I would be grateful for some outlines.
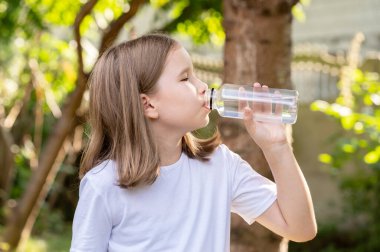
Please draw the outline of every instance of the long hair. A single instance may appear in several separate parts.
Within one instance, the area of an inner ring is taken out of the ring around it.
[[[152,184],[158,176],[160,160],[158,149],[149,126],[149,121],[144,115],[143,105],[140,99],[140,94],[152,94],[155,90],[155,86],[163,70],[169,52],[179,44],[168,36],[160,34],[151,34],[129,41],[120,44],[109,49],[102,54],[95,65],[89,79],[89,91],[90,95],[89,108],[89,122],[91,129],[90,137],[82,159],[80,171],[80,179],[95,166],[109,158],[116,162],[118,173],[118,182],[121,187],[132,187],[142,184]],[[220,143],[219,134],[217,130],[215,135],[209,139],[201,140],[188,132],[182,139],[182,149],[189,157],[205,161]]]

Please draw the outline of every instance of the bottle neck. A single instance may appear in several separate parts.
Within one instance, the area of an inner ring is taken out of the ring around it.
[[[215,102],[216,94],[216,90],[213,88],[206,90],[205,99],[206,106],[211,110],[216,108],[214,106]]]

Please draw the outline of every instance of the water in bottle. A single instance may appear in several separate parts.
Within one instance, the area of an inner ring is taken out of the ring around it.
[[[243,111],[244,107],[249,106],[254,112],[253,119],[258,121],[279,123],[294,124],[297,119],[297,111],[298,93],[296,90],[278,89],[271,88],[255,90],[252,85],[223,84],[219,89],[209,89],[206,93],[206,101],[210,109],[216,109],[221,116],[225,117],[242,119],[244,113]]]

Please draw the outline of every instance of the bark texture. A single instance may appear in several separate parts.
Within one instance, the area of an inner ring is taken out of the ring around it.
[[[291,88],[290,72],[291,60],[291,24],[292,20],[291,9],[298,1],[276,0],[223,0],[223,6],[224,20],[223,24],[226,34],[226,39],[224,55],[224,83],[243,84],[252,84],[256,82],[275,88]],[[287,251],[287,241],[256,223],[249,227],[240,217],[232,215],[231,251]],[[272,174],[260,148],[255,144],[246,131],[241,120],[221,118],[219,125],[223,141],[231,149],[239,154],[246,160],[261,174],[273,180]],[[288,139],[291,140],[291,128],[288,127]]]
[[[13,169],[13,155],[11,151],[11,143],[7,133],[0,125],[0,169],[1,173],[0,180],[0,207],[2,207],[5,203],[7,199],[9,191],[10,183],[11,173]]]

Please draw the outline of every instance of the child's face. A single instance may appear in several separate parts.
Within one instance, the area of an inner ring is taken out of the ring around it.
[[[183,47],[177,46],[169,53],[163,72],[158,81],[157,86],[157,93],[155,93],[154,98],[156,101],[156,107],[158,111],[158,122],[167,129],[178,132],[184,133],[198,129],[207,125],[209,121],[208,115],[210,111],[205,105],[205,91],[207,90],[208,86],[194,75],[192,62],[188,53]]]

